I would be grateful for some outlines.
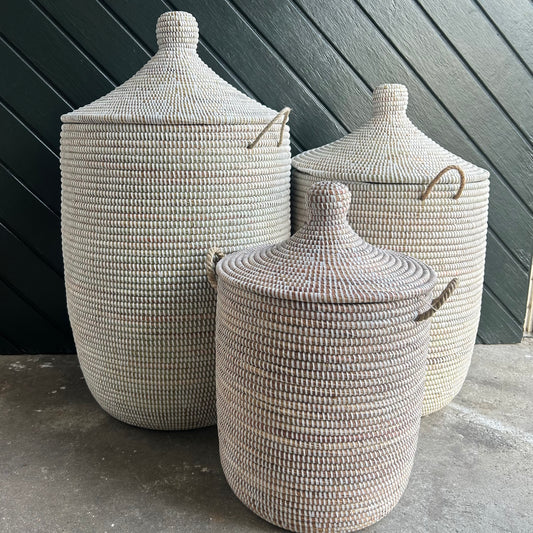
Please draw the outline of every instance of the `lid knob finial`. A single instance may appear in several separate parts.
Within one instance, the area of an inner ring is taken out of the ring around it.
[[[318,221],[322,224],[327,224],[344,223],[350,206],[351,198],[351,193],[347,186],[338,182],[321,181],[313,185],[308,194],[308,203],[310,220]]]
[[[157,42],[160,49],[173,47],[181,49],[187,49],[196,50],[199,36],[198,24],[194,16],[189,13],[181,11],[169,11],[161,15],[158,19],[156,26],[156,30]]]
[[[404,116],[406,112],[408,100],[408,92],[406,86],[399,84],[386,84],[378,86],[374,91],[372,98],[373,115],[386,117],[397,115]]]

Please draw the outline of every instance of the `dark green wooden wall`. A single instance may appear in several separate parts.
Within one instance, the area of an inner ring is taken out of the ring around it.
[[[158,14],[172,9],[192,11],[201,26],[200,56],[219,74],[245,92],[273,108],[292,107],[291,126],[294,153],[335,140],[369,118],[371,89],[384,81],[405,83],[410,91],[409,115],[421,129],[448,149],[491,171],[491,191],[486,278],[479,338],[480,342],[516,342],[521,339],[533,240],[531,142],[533,118],[533,8],[529,0],[283,0],[1,0],[0,7],[0,353],[39,352],[70,352],[74,349],[65,306],[60,240],[59,116],[108,92],[138,70],[156,50],[154,27]]]

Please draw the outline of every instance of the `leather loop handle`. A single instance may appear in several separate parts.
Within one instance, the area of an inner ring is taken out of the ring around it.
[[[421,202],[422,201],[426,200],[434,186],[438,183],[444,174],[451,170],[458,170],[460,177],[460,184],[459,188],[457,192],[452,198],[456,200],[461,196],[465,186],[466,181],[464,171],[459,166],[455,165],[450,165],[441,170],[433,180],[429,184],[424,192],[420,197]]]
[[[223,258],[225,254],[217,247],[212,247],[208,252],[206,258],[206,274],[208,281],[212,287],[216,290],[217,288],[217,281],[216,266],[219,260]]]
[[[421,313],[416,317],[415,321],[423,321],[427,319],[432,317],[444,304],[456,289],[458,285],[458,278],[453,278],[439,296],[432,301],[429,309],[425,312]]]
[[[247,148],[250,149],[254,148],[263,136],[274,124],[280,117],[284,117],[283,118],[281,125],[279,140],[277,144],[277,148],[281,146],[283,141],[284,129],[291,111],[290,107],[285,107],[272,119],[258,135],[255,140],[248,145]]]

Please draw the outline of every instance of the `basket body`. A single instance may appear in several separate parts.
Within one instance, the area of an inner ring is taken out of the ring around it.
[[[253,511],[271,523],[296,532],[346,532],[364,528],[385,516],[396,505],[408,482],[416,448],[422,406],[430,323],[415,321],[418,312],[429,307],[434,278],[415,263],[406,268],[396,263],[382,279],[391,285],[406,272],[415,273],[425,292],[396,301],[386,289],[380,292],[388,301],[380,301],[364,281],[380,279],[380,274],[371,271],[376,264],[386,265],[374,248],[361,245],[364,257],[354,259],[351,273],[346,270],[353,254],[343,252],[359,248],[347,242],[351,235],[345,227],[318,235],[307,227],[290,238],[289,244],[251,253],[241,252],[221,260],[217,266],[218,284],[216,344],[217,350],[216,376],[218,425],[221,461],[226,478],[235,494]],[[360,301],[351,303],[348,298],[358,296]],[[276,264],[273,276],[266,270]],[[387,269],[397,259],[389,258]],[[359,268],[363,277],[355,274]]]
[[[214,244],[228,251],[285,239],[290,234],[290,149],[287,126],[282,144],[278,147],[279,129],[268,131],[252,151],[247,147],[263,129],[267,120],[260,113],[247,122],[222,124],[214,109],[212,124],[172,124],[169,117],[147,112],[144,124],[131,113],[126,121],[108,111],[103,120],[88,111],[64,119],[61,138],[62,204],[62,235],[68,310],[81,367],[92,394],[105,410],[123,422],[154,429],[187,429],[215,424],[215,347],[214,343],[216,295],[205,279],[205,253]],[[167,17],[162,23],[191,23],[192,16],[179,14],[177,20]],[[177,63],[172,54],[184,55],[172,49],[157,60]],[[153,73],[143,78],[152,84]],[[116,107],[123,104],[114,97]],[[182,87],[176,77],[175,87]],[[83,123],[83,113],[90,118]]]
[[[217,328],[217,410],[221,462],[227,480],[236,496],[259,516],[276,525],[295,532],[348,532],[363,528],[381,519],[395,506],[407,485],[415,454],[421,414],[429,333],[429,322],[413,323],[412,312],[418,302],[395,307],[379,305],[355,306],[284,302],[237,293],[219,280]]]
[[[352,193],[352,205],[347,219],[365,240],[377,246],[396,250],[416,258],[430,265],[439,276],[434,295],[441,292],[451,277],[459,278],[459,286],[444,308],[431,321],[431,342],[429,350],[423,414],[428,414],[438,410],[449,403],[461,389],[469,368],[479,322],[483,285],[488,208],[489,181],[484,181],[467,185],[459,201],[452,198],[457,189],[457,184],[437,184],[426,201],[420,202],[420,195],[424,188],[417,185],[379,184],[344,182]],[[318,178],[293,170],[293,220],[298,228],[308,219],[304,200],[306,193]]]
[[[337,179],[346,185],[352,193],[352,202],[348,217],[349,222],[365,240],[377,246],[392,249],[423,261],[433,268],[438,276],[435,295],[442,290],[450,278],[457,277],[460,284],[442,312],[437,313],[432,321],[423,415],[438,410],[450,402],[462,387],[468,371],[478,328],[483,288],[489,193],[488,173],[459,159],[429,140],[411,124],[399,126],[381,123],[363,127],[356,143],[347,136],[344,141],[345,160],[331,163],[332,179]],[[324,178],[321,172],[306,168],[305,154],[301,154],[305,163],[300,164],[298,155],[293,162],[293,225],[297,230],[307,219],[306,193],[314,184]],[[466,184],[459,198],[454,198],[460,186],[456,171],[450,171],[431,190],[426,199],[421,200],[421,196],[434,176],[449,163],[462,167],[466,175]],[[372,155],[361,148],[361,140],[365,135],[371,143],[374,136],[378,137],[372,149]],[[347,165],[348,156],[354,162]],[[370,162],[372,156],[379,160]],[[354,172],[352,164],[358,168]]]

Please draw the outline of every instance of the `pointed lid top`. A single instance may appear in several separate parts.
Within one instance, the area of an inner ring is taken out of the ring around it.
[[[479,181],[488,177],[488,172],[462,159],[443,148],[429,138],[410,121],[406,114],[408,98],[408,93],[405,86],[398,84],[379,85],[374,91],[372,101],[372,116],[368,123],[357,129],[352,133],[332,143],[301,153],[293,158],[293,165],[298,171],[325,179],[382,183],[426,184],[442,170],[451,165],[460,166],[464,172],[467,181]],[[457,172],[449,172],[442,176],[441,182],[457,183]]]
[[[157,21],[157,31],[158,52],[131,78],[108,94],[89,104],[62,116],[63,122],[84,123],[190,124],[236,124],[265,123],[272,119],[276,113],[240,92],[217,75],[199,57],[196,50],[199,36],[197,22],[190,13],[175,11],[162,14]]]
[[[225,257],[217,263],[217,274],[224,280],[257,293],[283,299],[327,303],[359,303],[384,302],[415,297],[430,292],[437,281],[435,273],[423,263],[401,254],[377,248],[369,244],[353,231],[346,220],[351,198],[350,190],[344,184],[329,182],[319,182],[313,186],[308,195],[309,213],[309,222],[289,239],[277,245],[239,252]]]

